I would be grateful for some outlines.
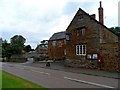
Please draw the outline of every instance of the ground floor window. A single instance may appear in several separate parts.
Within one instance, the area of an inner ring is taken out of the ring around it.
[[[84,44],[80,45],[76,45],[76,55],[86,55],[86,45],[82,45]]]
[[[66,49],[64,49],[64,55],[66,55]]]

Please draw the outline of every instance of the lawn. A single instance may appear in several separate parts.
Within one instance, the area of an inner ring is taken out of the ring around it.
[[[1,90],[2,86],[2,71],[0,69],[0,90]]]
[[[28,81],[16,76],[4,71],[2,71],[2,86],[3,90],[5,88],[41,88],[41,90],[47,90],[47,89],[43,87],[32,82]]]

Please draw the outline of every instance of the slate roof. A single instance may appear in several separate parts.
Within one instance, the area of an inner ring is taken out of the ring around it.
[[[61,31],[63,32],[58,32],[53,34],[49,40],[50,42],[50,40],[54,40],[65,39],[66,37],[65,38],[66,34],[65,31]]]

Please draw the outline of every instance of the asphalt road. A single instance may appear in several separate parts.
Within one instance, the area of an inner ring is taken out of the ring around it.
[[[2,67],[3,70],[13,74],[19,76],[23,78],[31,81],[38,84],[43,86],[47,88],[118,88],[118,79],[104,77],[94,76],[82,74],[68,72],[56,70],[41,68],[29,66],[25,66],[21,64],[4,63],[3,62]]]

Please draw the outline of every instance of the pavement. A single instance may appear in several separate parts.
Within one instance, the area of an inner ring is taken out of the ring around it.
[[[68,72],[70,72],[82,74],[92,75],[96,76],[105,77],[109,78],[120,79],[120,73],[116,72],[104,71],[103,70],[91,69],[78,68],[66,67],[64,66],[63,62],[52,62],[50,63],[50,67],[46,67],[46,62],[37,62],[33,63],[22,63],[23,65],[37,67],[49,69],[60,70]]]

